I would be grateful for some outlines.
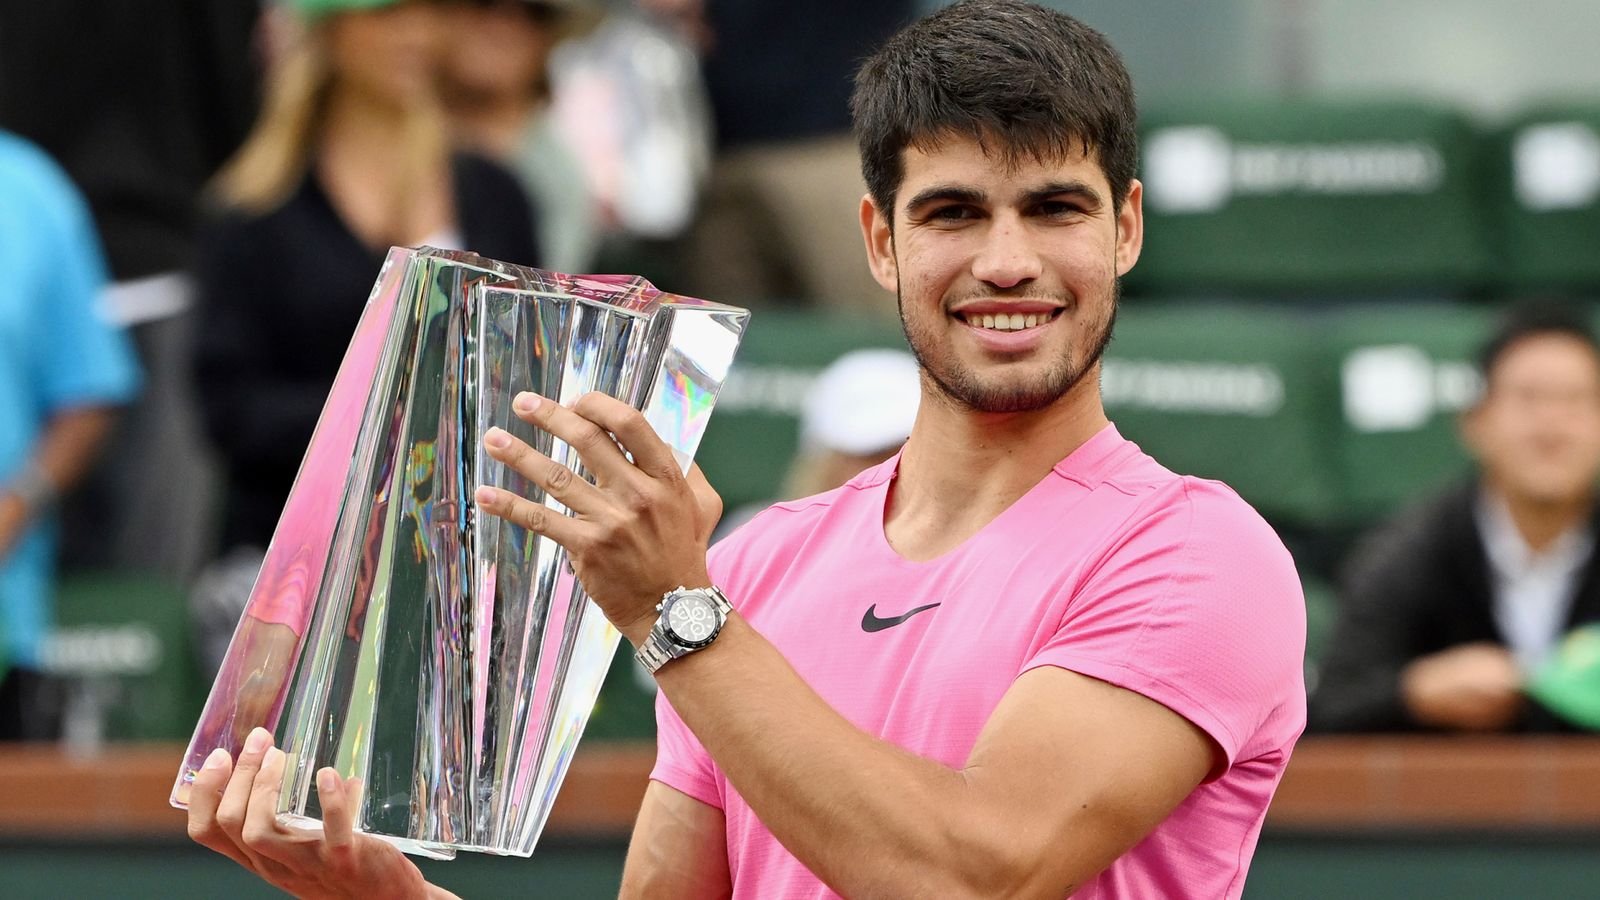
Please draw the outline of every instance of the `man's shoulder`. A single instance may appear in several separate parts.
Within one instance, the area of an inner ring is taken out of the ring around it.
[[[1162,517],[1174,517],[1182,520],[1189,530],[1209,532],[1222,531],[1236,536],[1268,540],[1274,546],[1281,547],[1281,541],[1262,515],[1230,486],[1222,481],[1174,472],[1129,442],[1133,449],[1120,460],[1118,465],[1104,476],[1103,485],[1126,495],[1138,508],[1131,518],[1134,523]]]
[[[780,557],[788,550],[803,543],[819,530],[826,527],[829,519],[843,508],[864,500],[866,495],[892,474],[891,463],[869,468],[838,488],[810,496],[774,503],[752,516],[716,544],[711,551],[712,565],[726,567],[755,553],[768,562]]]
[[[1476,519],[1473,513],[1478,488],[1475,480],[1465,480],[1452,483],[1412,501],[1369,531],[1362,543],[1370,550],[1375,544],[1393,548],[1413,548],[1423,545],[1455,544],[1472,538],[1476,533]]]
[[[80,193],[65,171],[41,148],[19,135],[0,129],[0,210],[8,209],[26,217],[36,229],[41,225],[56,225],[66,215],[87,215],[87,206]]]

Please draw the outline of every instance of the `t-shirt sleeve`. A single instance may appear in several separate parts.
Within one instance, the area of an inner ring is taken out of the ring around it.
[[[1021,670],[1053,665],[1131,690],[1163,704],[1205,731],[1222,750],[1230,767],[1253,737],[1272,717],[1298,717],[1296,729],[1304,727],[1303,663],[1305,634],[1303,594],[1291,558],[1276,535],[1243,501],[1216,485],[1189,485],[1182,496],[1135,524],[1095,567],[1068,600],[1058,628]]]
[[[723,804],[715,777],[711,758],[699,741],[678,716],[664,695],[658,692],[656,699],[657,757],[650,778],[711,806],[722,808]]]

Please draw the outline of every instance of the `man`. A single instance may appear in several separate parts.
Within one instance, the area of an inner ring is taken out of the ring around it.
[[[550,517],[523,499],[480,487],[483,511],[517,519],[567,545],[581,582],[655,672],[661,691],[658,763],[636,826],[621,889],[626,897],[1239,897],[1267,804],[1303,724],[1303,603],[1289,554],[1258,516],[1222,485],[1172,475],[1118,435],[1101,410],[1097,376],[1115,312],[1116,280],[1136,262],[1143,235],[1131,85],[1104,37],[1061,15],[1017,0],[977,0],[953,6],[898,34],[862,68],[853,104],[869,192],[859,211],[873,275],[897,295],[905,332],[923,370],[923,401],[904,452],[827,494],[774,507],[705,555],[719,503],[696,471],[684,477],[639,415],[616,400],[590,394],[569,408],[523,394],[518,414],[578,447],[598,483],[590,486],[495,428],[484,438],[491,452],[549,488],[576,516]],[[258,730],[236,768],[220,750],[197,777],[190,833],[290,890],[337,893],[358,882],[420,897],[431,889],[389,847],[349,831],[351,783],[323,772],[326,843],[300,843],[269,814],[284,758]],[[718,585],[738,610],[729,614],[709,586]]]
[[[0,297],[0,739],[40,740],[54,737],[54,713],[45,699],[42,648],[51,620],[55,557],[54,501],[86,473],[114,420],[114,408],[130,399],[138,381],[132,353],[122,332],[107,321],[101,303],[106,268],[87,205],[66,176],[39,148],[8,132],[0,132],[0,271],[7,275]]]
[[[1525,699],[1524,683],[1551,659],[1563,634],[1579,624],[1600,620],[1600,569],[1594,552],[1597,521],[1595,485],[1600,472],[1600,345],[1584,320],[1557,309],[1527,309],[1512,316],[1479,355],[1484,394],[1462,419],[1462,435],[1479,468],[1477,476],[1410,510],[1370,537],[1352,558],[1344,588],[1342,616],[1330,644],[1312,710],[1314,728],[1347,731],[1433,730],[1456,731],[1547,730],[1560,727],[1555,719]]]

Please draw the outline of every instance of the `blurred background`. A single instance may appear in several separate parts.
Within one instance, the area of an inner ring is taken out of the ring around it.
[[[9,276],[0,318],[0,597],[5,639],[0,742],[0,860],[9,896],[271,896],[226,861],[188,845],[164,797],[385,247],[429,243],[560,270],[638,273],[665,289],[751,307],[757,312],[698,459],[732,512],[817,487],[897,444],[895,435],[845,436],[812,399],[844,381],[900,397],[902,367],[887,357],[819,381],[827,366],[853,350],[903,348],[891,300],[869,281],[855,221],[861,189],[845,107],[854,63],[931,2],[668,0],[448,2],[191,0],[0,2],[0,258]],[[1269,518],[1295,553],[1307,594],[1309,686],[1349,604],[1343,575],[1363,535],[1473,471],[1457,420],[1484,396],[1477,353],[1507,311],[1534,300],[1600,324],[1600,3],[1571,1],[1218,0],[1202,3],[1050,0],[1106,34],[1125,56],[1140,94],[1147,237],[1105,365],[1105,404],[1120,430],[1174,470],[1225,480]],[[1462,736],[1412,722],[1405,735],[1308,734],[1287,775],[1252,870],[1247,897],[1579,897],[1600,885],[1600,740],[1574,721]],[[553,821],[534,861],[466,858],[427,871],[463,895],[614,896],[628,827],[652,757],[651,683],[619,655]]]

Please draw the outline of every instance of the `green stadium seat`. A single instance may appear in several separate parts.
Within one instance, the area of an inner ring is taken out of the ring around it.
[[[1214,302],[1129,300],[1120,310],[1116,336],[1106,355],[1103,384],[1106,409],[1123,434],[1175,471],[1225,481],[1269,518],[1316,522],[1333,514],[1341,501],[1334,480],[1326,413],[1330,384],[1320,338],[1309,326],[1305,311],[1271,305]]]
[[[1600,295],[1600,252],[1596,252],[1600,229],[1600,105],[1590,104],[1549,105],[1527,111],[1501,131],[1494,140],[1492,158],[1505,193],[1500,238],[1498,282],[1503,289],[1514,293],[1560,292],[1578,295]]]
[[[1215,291],[1256,295],[1360,295],[1415,293],[1448,297],[1480,287],[1491,265],[1481,173],[1483,142],[1467,118],[1452,109],[1416,102],[1346,102],[1312,99],[1215,102],[1148,110],[1141,121],[1146,242],[1142,259],[1127,280],[1134,292],[1188,295]]]
[[[1458,434],[1457,416],[1473,402],[1480,389],[1474,354],[1495,325],[1496,310],[1466,305],[1414,303],[1354,305],[1325,311],[1317,331],[1333,359],[1338,398],[1328,411],[1333,418],[1338,490],[1343,499],[1335,517],[1340,524],[1367,524],[1385,518],[1412,500],[1420,498],[1467,471],[1468,460]]]
[[[109,740],[184,740],[191,736],[209,685],[203,682],[192,648],[186,598],[181,591],[155,578],[137,574],[108,572],[73,574],[62,579],[57,592],[56,629],[45,645],[45,668],[65,683],[67,729],[88,728]]]

